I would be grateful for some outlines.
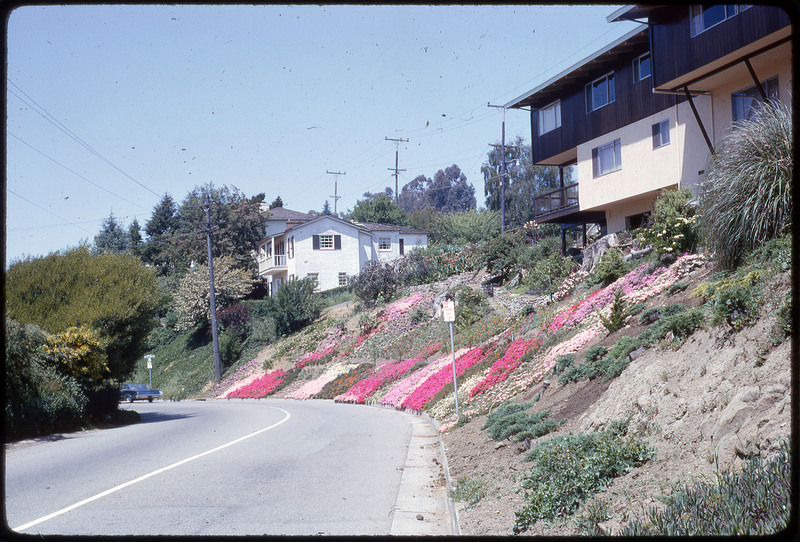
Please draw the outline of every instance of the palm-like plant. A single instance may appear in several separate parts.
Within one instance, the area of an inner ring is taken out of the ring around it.
[[[771,101],[761,106],[752,119],[737,124],[721,143],[710,161],[709,172],[700,194],[700,228],[707,248],[714,252],[720,264],[729,269],[735,267],[745,255],[764,242],[778,235],[791,225],[793,154],[791,108],[779,102]]]

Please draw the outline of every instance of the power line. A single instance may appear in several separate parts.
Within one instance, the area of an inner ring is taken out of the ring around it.
[[[79,137],[63,124],[59,121],[43,107],[27,94],[17,85],[7,77],[7,81],[12,85],[32,103],[30,103],[11,90],[7,88],[7,91],[19,99],[34,110],[38,114],[72,139],[113,168],[141,187],[147,190],[158,197],[160,197],[160,195],[121,169]]]
[[[329,197],[334,198],[334,215],[337,216],[337,201],[342,197],[338,195],[338,177],[341,175],[346,175],[346,172],[334,172],[326,170],[326,174],[331,174],[336,176],[335,185],[335,194]]]
[[[57,218],[62,221],[75,227],[91,235],[92,233],[79,226],[75,223],[68,220],[60,216],[37,204],[18,194],[12,190],[8,188],[6,188],[7,191],[32,205]]]
[[[9,131],[6,130],[7,133],[25,145],[66,170],[98,188],[107,192],[121,199],[126,202],[137,206],[144,209],[146,207],[127,199],[104,187],[90,180],[54,159],[35,147]]]

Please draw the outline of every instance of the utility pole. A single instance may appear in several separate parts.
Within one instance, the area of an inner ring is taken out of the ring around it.
[[[501,155],[501,230],[501,234],[505,232],[505,195],[506,173],[505,150],[505,107],[497,105],[492,105],[487,102],[487,107],[502,108],[502,124]]]
[[[331,196],[334,200],[334,216],[338,216],[337,211],[337,201],[342,197],[338,195],[338,175],[346,175],[346,172],[332,172],[326,170],[326,173],[329,174],[336,175],[335,186],[335,195]]]
[[[206,225],[205,229],[207,236],[208,266],[209,270],[210,304],[212,336],[214,356],[215,381],[219,382],[221,378],[221,369],[219,349],[216,308],[213,267],[213,259],[211,233],[212,229],[211,225],[210,214],[211,202],[209,194],[206,194],[205,202],[203,206],[206,216]]]
[[[385,140],[390,141],[394,141],[396,145],[396,153],[395,168],[386,168],[394,171],[395,179],[395,203],[398,204],[399,202],[399,198],[398,175],[399,171],[407,171],[404,169],[398,169],[399,151],[399,142],[407,142],[410,140],[400,138],[396,139],[385,137]]]

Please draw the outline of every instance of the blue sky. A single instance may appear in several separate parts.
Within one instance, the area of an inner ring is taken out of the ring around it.
[[[351,209],[365,191],[377,192],[394,185],[395,144],[384,138],[409,139],[399,145],[399,187],[421,174],[431,178],[439,170],[456,163],[475,186],[479,207],[484,201],[481,166],[501,134],[501,111],[486,104],[503,105],[632,29],[634,23],[606,23],[606,17],[620,6],[232,6],[72,6],[23,6],[11,12],[7,28],[7,263],[25,255],[42,255],[92,239],[111,211],[127,225],[136,217],[142,228],[165,191],[179,202],[197,184],[233,185],[249,196],[265,191],[268,202],[280,195],[287,208],[305,212],[333,202],[335,171],[347,173],[338,177],[338,211]],[[511,109],[506,114],[506,140],[521,136],[530,143],[529,114]]]

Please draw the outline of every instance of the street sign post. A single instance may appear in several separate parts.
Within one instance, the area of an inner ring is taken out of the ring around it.
[[[149,354],[144,357],[147,359],[147,367],[149,371],[149,385],[152,390],[152,360],[155,356],[151,354]]]
[[[455,301],[448,299],[443,302],[442,311],[444,321],[449,322],[451,349],[452,363],[453,371],[454,391],[456,414],[457,420],[460,416],[459,409],[456,374],[455,354],[454,347],[453,326],[453,322],[455,319]]]

